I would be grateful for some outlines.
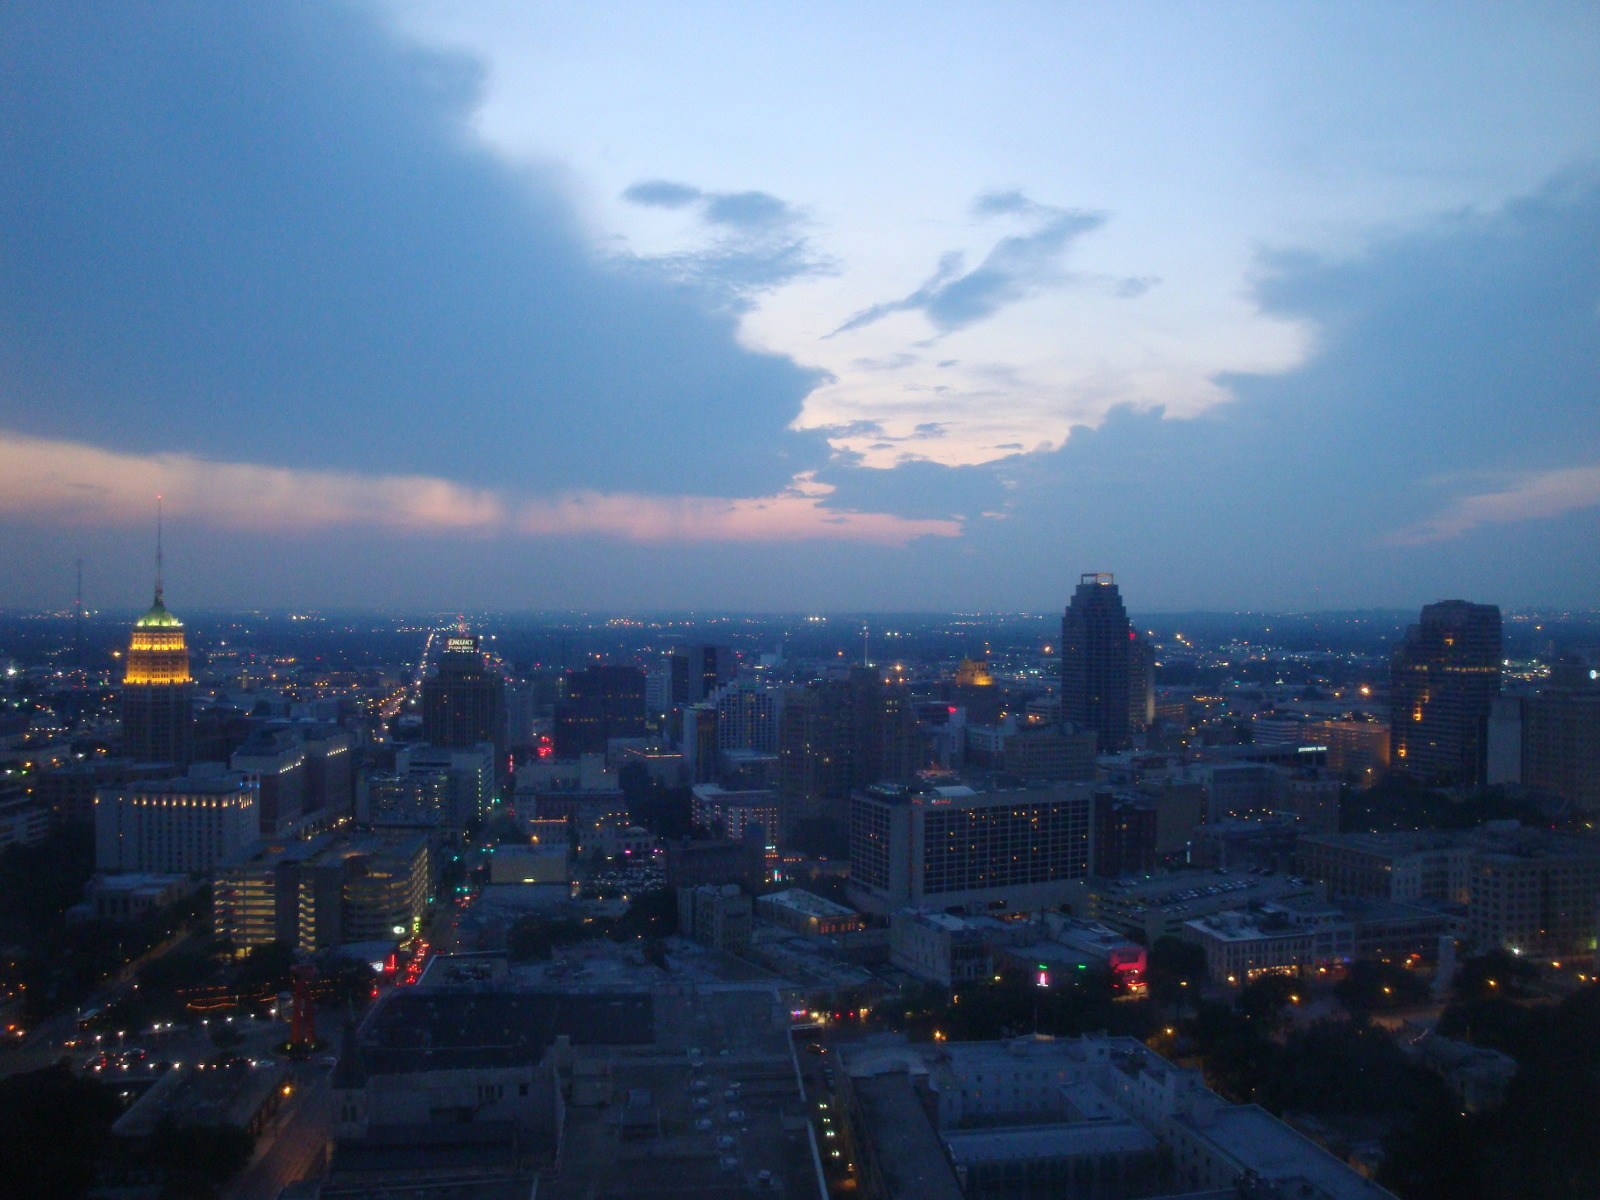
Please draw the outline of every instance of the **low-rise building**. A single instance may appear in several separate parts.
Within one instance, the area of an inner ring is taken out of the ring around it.
[[[863,929],[865,924],[862,914],[853,909],[799,888],[792,888],[758,897],[755,907],[762,918],[800,933],[815,936],[831,936]]]
[[[753,906],[750,898],[737,884],[727,884],[678,889],[680,935],[718,950],[737,952],[747,949],[750,943],[753,921]]]
[[[1001,948],[1027,941],[1033,927],[1024,922],[1005,922],[986,916],[959,916],[927,909],[904,909],[889,915],[889,956],[892,965],[920,979],[947,989],[991,979],[996,971],[996,957]]]

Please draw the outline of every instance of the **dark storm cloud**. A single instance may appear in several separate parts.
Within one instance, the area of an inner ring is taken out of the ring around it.
[[[1017,192],[982,195],[972,207],[976,216],[1022,216],[1036,223],[1032,232],[1005,237],[995,244],[977,267],[965,271],[965,258],[959,251],[944,254],[934,273],[912,293],[900,299],[876,304],[854,314],[827,337],[861,328],[897,312],[921,311],[940,332],[957,331],[994,315],[1003,308],[1048,289],[1069,283],[1075,278],[1061,267],[1061,259],[1074,240],[1105,224],[1105,214],[1038,205]]]
[[[1361,255],[1337,260],[1284,252],[1266,257],[1256,295],[1264,312],[1309,324],[1314,348],[1303,364],[1279,375],[1233,375],[1222,380],[1237,399],[1195,419],[1168,419],[1159,408],[1118,407],[1097,427],[1078,427],[1057,451],[1016,455],[986,467],[945,467],[919,462],[888,469],[820,473],[839,488],[831,501],[865,509],[972,516],[996,508],[995,493],[1004,490],[1008,520],[969,525],[962,561],[981,563],[991,585],[1028,604],[1024,570],[1042,554],[1085,570],[1108,563],[1142,581],[1147,603],[1230,604],[1247,595],[1259,604],[1408,602],[1462,594],[1498,602],[1592,597],[1600,554],[1596,483],[1600,454],[1600,187],[1587,177],[1562,182],[1491,214],[1446,217],[1404,236],[1376,240]],[[951,546],[917,549],[926,576],[910,585],[926,587],[950,568]]]
[[[820,374],[740,346],[725,294],[768,287],[816,266],[790,245],[704,265],[702,288],[599,260],[552,177],[504,164],[476,141],[470,127],[481,75],[476,63],[401,43],[362,6],[204,3],[178,1],[141,5],[8,4],[0,17],[0,429],[121,447],[290,466],[436,474],[476,484],[547,490],[577,487],[754,495],[771,490],[828,454],[821,435],[787,431]],[[715,221],[742,230],[773,221],[778,200],[745,193],[712,199]],[[701,202],[657,181],[635,198],[659,204]]]

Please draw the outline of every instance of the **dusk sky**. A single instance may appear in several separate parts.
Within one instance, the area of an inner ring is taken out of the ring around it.
[[[1600,9],[1592,4],[902,4],[118,3],[10,2],[0,10],[0,607],[63,607],[81,556],[91,606],[132,609],[148,599],[156,494],[164,494],[172,607],[1047,610],[1063,606],[1080,571],[1115,571],[1131,609],[1413,607],[1448,596],[1501,604],[1595,606],[1600,564]]]

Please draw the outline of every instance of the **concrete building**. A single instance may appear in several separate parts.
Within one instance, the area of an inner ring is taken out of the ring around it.
[[[1372,786],[1388,773],[1390,765],[1390,731],[1387,725],[1376,722],[1328,720],[1307,724],[1304,736],[1312,742],[1326,746],[1328,771],[1336,777],[1362,787]]]
[[[678,889],[679,935],[719,950],[729,952],[738,952],[749,948],[753,923],[753,907],[751,899],[737,884],[722,884]]]
[[[188,777],[127,785],[98,792],[95,803],[96,870],[102,872],[150,872],[168,874],[208,874],[246,849],[259,836],[257,785],[250,777],[218,770],[203,772],[196,768]]]
[[[412,935],[426,910],[431,880],[431,865],[426,834],[323,835],[309,840],[267,843],[218,870],[213,899],[213,924],[217,937],[227,939],[238,953],[276,941],[310,953],[341,945],[365,942],[396,942]]]
[[[1214,1200],[1393,1200],[1385,1191],[1256,1105],[1232,1105],[1205,1087],[1200,1073],[1175,1067],[1134,1039],[1094,1037],[1067,1040],[1033,1037],[999,1042],[941,1043],[930,1046],[857,1045],[842,1048],[841,1096],[851,1145],[856,1147],[862,1193],[883,1200],[1128,1200],[1132,1198]]]
[[[759,826],[762,830],[766,845],[775,848],[783,833],[782,811],[777,793],[767,789],[737,791],[725,789],[715,784],[697,784],[692,790],[691,813],[694,824],[728,840],[743,841],[747,831]]]
[[[1569,955],[1594,950],[1597,905],[1600,901],[1600,840],[1519,827],[1516,822],[1492,822],[1477,830],[1454,833],[1341,834],[1302,839],[1298,857],[1299,869],[1309,876],[1326,880],[1333,894],[1383,897],[1398,900],[1434,900],[1466,905],[1468,943],[1481,949],[1502,948],[1528,953]]]
[[[1092,798],[1089,785],[1069,784],[1052,787],[978,791],[966,786],[919,789],[877,787],[858,790],[852,797],[850,836],[853,899],[878,912],[892,912],[902,908],[1006,907],[1018,912],[1059,905],[1073,881],[1087,877],[1091,860]]]
[[[396,774],[420,777],[431,794],[436,777],[443,776],[448,782],[448,803],[441,815],[444,828],[459,831],[475,818],[486,815],[494,802],[496,777],[494,746],[486,741],[460,748],[415,743],[404,747],[396,753]]]
[[[966,726],[966,760],[974,765],[990,767],[1022,779],[1068,782],[1087,782],[1094,780],[1097,737],[1092,731],[1077,731],[1055,724],[1021,722],[1014,716],[1007,716],[996,726]]]
[[[799,888],[791,888],[757,897],[755,910],[763,919],[800,933],[812,936],[830,936],[857,931],[865,927],[864,917],[855,910]]]
[[[1145,945],[1153,945],[1160,937],[1179,933],[1186,922],[1202,916],[1302,894],[1321,895],[1321,885],[1282,875],[1267,876],[1232,870],[1191,870],[1138,879],[1089,879],[1074,885],[1067,897],[1074,918],[1102,925]]]
[[[1357,959],[1386,957],[1402,960],[1412,954],[1431,957],[1448,922],[1439,911],[1374,900],[1323,901],[1312,896],[1264,904],[1255,909],[1234,909],[1185,922],[1181,936],[1202,947],[1206,956],[1208,976],[1213,983],[1241,986],[1264,974],[1288,974],[1345,964]]]
[[[1600,669],[1576,654],[1569,654],[1553,665],[1549,681],[1536,694],[1496,699],[1489,718],[1489,784],[1514,783],[1538,793],[1557,797],[1587,814],[1600,813]]]
[[[1031,927],[1023,922],[1004,922],[988,916],[959,916],[928,909],[902,909],[889,915],[889,952],[892,965],[922,980],[950,990],[963,984],[989,981],[996,973],[998,951],[1003,947],[1027,941]]]

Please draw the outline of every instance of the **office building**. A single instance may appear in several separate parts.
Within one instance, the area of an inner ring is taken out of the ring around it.
[[[495,784],[494,747],[485,741],[474,746],[452,748],[423,744],[404,746],[396,755],[395,774],[421,777],[425,789],[431,794],[435,777],[442,776],[448,781],[448,802],[441,815],[443,827],[457,832],[476,818],[485,816],[493,805]]]
[[[818,818],[846,821],[850,789],[880,783],[909,782],[921,765],[916,716],[909,687],[900,683],[885,683],[874,669],[855,667],[846,680],[821,680],[789,691],[783,698],[779,732],[779,789],[786,811],[799,820]]]
[[[424,680],[422,691],[423,740],[436,747],[467,748],[486,742],[494,747],[497,763],[503,759],[507,748],[503,677],[492,668],[477,636],[456,634],[447,637],[434,674]]]
[[[645,675],[638,668],[622,665],[595,665],[582,670],[569,672],[565,680],[564,695],[555,708],[555,755],[562,759],[575,759],[585,754],[606,754],[608,740],[615,738],[643,738],[645,734]]]
[[[737,657],[729,646],[698,643],[673,648],[668,658],[669,696],[672,705],[680,707],[699,703],[709,698],[721,686],[732,681],[737,673]]]
[[[1141,875],[1154,871],[1158,860],[1157,848],[1158,816],[1156,805],[1143,795],[1097,788],[1094,795],[1094,874],[1114,878],[1126,875]]]
[[[1077,731],[1058,724],[1021,721],[1009,714],[994,726],[965,726],[965,759],[971,764],[995,769],[1022,779],[1068,782],[1088,782],[1094,779],[1098,736],[1090,730]]]
[[[1465,906],[1467,942],[1477,949],[1508,949],[1523,953],[1565,955],[1593,951],[1597,932],[1597,902],[1600,898],[1600,844],[1593,839],[1518,826],[1516,822],[1492,822],[1474,831],[1333,834],[1299,839],[1297,869],[1310,878],[1324,880],[1333,895],[1371,896],[1402,901],[1440,901]]]
[[[691,813],[694,825],[712,832],[717,836],[736,841],[744,840],[748,831],[760,826],[767,845],[775,847],[782,835],[782,817],[777,793],[767,789],[734,791],[725,789],[715,784],[697,784],[692,789]]]
[[[354,835],[323,835],[310,840],[260,844],[252,853],[230,862],[217,872],[212,915],[215,932],[239,953],[276,941],[309,953],[346,944],[392,942],[411,936],[426,911],[431,867],[426,835],[371,833]]]
[[[741,750],[775,754],[778,749],[779,721],[781,706],[781,693],[754,683],[733,683],[720,688],[710,697],[716,711],[716,742],[719,752]]]
[[[1600,814],[1600,670],[1571,653],[1552,664],[1550,678],[1535,695],[1498,697],[1490,711],[1488,783],[1516,783],[1536,793],[1556,797],[1586,814]]]
[[[261,836],[271,837],[297,830],[305,812],[305,754],[298,738],[285,727],[260,729],[231,756],[230,765],[233,770],[252,777],[257,781],[259,798],[258,809]]]
[[[1500,691],[1502,656],[1502,621],[1498,607],[1451,600],[1424,606],[1419,623],[1410,627],[1391,657],[1390,685],[1392,766],[1396,770],[1428,782],[1472,786],[1484,781],[1487,755],[1487,725],[1491,703]]]
[[[158,577],[153,605],[134,625],[126,655],[122,692],[122,734],[124,755],[138,763],[169,763],[181,769],[192,760],[192,711],[194,687],[183,625],[164,605],[162,586]]]
[[[1078,728],[1096,732],[1099,753],[1121,751],[1129,742],[1135,633],[1130,624],[1113,575],[1106,573],[1085,573],[1063,618],[1061,648],[1063,718]]]
[[[862,905],[882,913],[904,908],[1004,907],[1017,911],[1031,911],[1060,903],[1073,881],[1088,875],[1092,832],[1092,795],[1088,785],[979,791],[963,786],[911,790],[905,787],[876,786],[856,791],[851,798],[851,887]]]
[[[1387,774],[1390,766],[1390,728],[1378,722],[1331,720],[1307,724],[1303,733],[1308,742],[1326,746],[1327,769],[1335,777],[1361,787],[1370,787]]]
[[[178,874],[208,874],[247,848],[259,836],[257,783],[250,777],[230,772],[201,772],[197,769],[187,777],[128,785],[99,792],[95,802],[96,871],[104,872],[132,872]]]

